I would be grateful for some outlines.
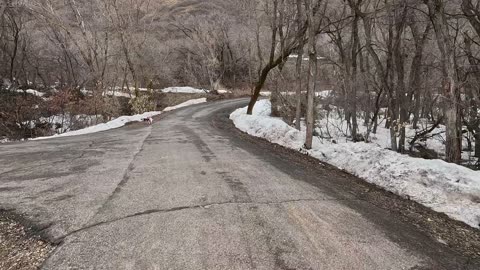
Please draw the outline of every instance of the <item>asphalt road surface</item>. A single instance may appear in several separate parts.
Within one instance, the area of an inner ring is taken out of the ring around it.
[[[43,269],[478,269],[478,262],[430,237],[394,213],[370,203],[354,192],[345,173],[320,164],[314,168],[266,143],[246,138],[234,130],[227,117],[230,112],[247,102],[243,99],[203,104],[185,108],[166,114],[152,125],[135,124],[118,129],[89,135],[5,145],[0,146],[0,207],[23,214],[45,237],[60,244],[43,265]]]

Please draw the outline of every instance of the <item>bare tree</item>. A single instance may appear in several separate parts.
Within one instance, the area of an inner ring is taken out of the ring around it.
[[[458,89],[454,55],[454,45],[452,41],[446,16],[444,3],[440,0],[423,0],[427,6],[429,11],[429,16],[436,34],[436,39],[441,58],[441,67],[443,79],[442,85],[444,110],[446,121],[446,161],[458,163],[461,159],[461,124],[459,114],[459,109],[460,93]]]
[[[264,53],[261,44],[260,36],[257,34],[257,50],[258,60],[260,63],[258,70],[258,77],[255,83],[252,96],[248,106],[247,113],[252,114],[253,108],[257,100],[271,70],[285,62],[289,55],[299,48],[301,44],[305,44],[304,40],[307,27],[307,21],[303,20],[302,24],[297,27],[297,31],[292,31],[295,20],[286,18],[292,18],[292,14],[283,14],[290,10],[284,9],[279,9],[279,0],[263,0],[264,9],[269,20],[270,44],[267,51],[267,59],[263,57]],[[313,14],[317,13],[319,6],[319,2],[312,6]],[[282,18],[287,19],[283,21],[279,19],[282,12]]]

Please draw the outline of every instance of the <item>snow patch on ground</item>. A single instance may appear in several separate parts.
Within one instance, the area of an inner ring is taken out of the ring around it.
[[[129,98],[135,98],[135,88],[133,87],[127,88],[115,87],[111,90],[107,90],[103,92],[103,96],[111,96]],[[193,88],[194,87],[171,87],[159,90],[157,89],[152,89],[153,92],[159,91],[165,93],[183,93],[202,94],[209,93],[209,90]],[[91,95],[93,91],[82,89],[82,93],[86,95]],[[146,88],[137,88],[139,92],[146,92],[149,90]],[[226,90],[219,90],[222,91],[228,91]]]
[[[42,97],[46,94],[33,89],[29,89],[25,90],[17,89],[16,92],[21,93],[25,93],[40,97]]]
[[[92,126],[82,129],[59,134],[52,136],[35,138],[31,140],[40,140],[54,138],[72,136],[81,135],[99,132],[117,128],[121,127],[130,122],[141,122],[143,118],[148,118],[153,117],[159,115],[163,112],[170,111],[184,107],[192,105],[207,102],[206,98],[197,99],[189,100],[176,106],[168,107],[162,111],[145,112],[146,113],[129,116],[122,116],[108,122]]]
[[[108,90],[110,91],[105,91],[103,94],[103,96],[110,96],[121,97],[130,98],[135,95],[128,93],[120,91],[114,91]]]
[[[202,94],[210,92],[208,90],[192,88],[193,87],[171,87],[163,89],[162,88],[161,92],[166,93],[204,93]]]
[[[321,90],[323,91],[318,91],[313,94],[317,97],[319,97],[326,98],[330,96],[332,92],[332,90]],[[260,96],[269,97],[273,94],[272,93],[271,91],[260,91]],[[286,96],[292,96],[296,95],[296,92],[290,91],[288,92],[280,92],[281,95]],[[307,94],[307,91],[303,91],[300,93],[304,94]]]
[[[351,140],[348,135],[350,134],[349,127],[345,119],[344,112],[336,107],[331,105],[325,106],[321,105],[317,107],[318,117],[315,131],[322,138],[329,140],[334,140],[339,143],[343,143]],[[444,156],[445,150],[445,125],[440,125],[432,130],[427,138],[417,140],[412,150],[417,151],[416,146],[422,146],[426,149],[432,150],[440,157]],[[390,129],[384,127],[384,121],[383,117],[387,110],[382,110],[376,134],[370,133],[368,136],[368,140],[373,143],[382,148],[390,148],[391,144]],[[414,129],[411,123],[405,125],[407,148],[410,147],[409,143],[415,136],[417,132],[430,129],[432,123],[426,119],[419,119],[418,128]],[[475,145],[472,137],[470,140],[472,145],[471,152],[467,151],[468,147],[468,142],[464,136],[462,141],[463,145],[462,158],[465,164],[475,164],[477,159],[473,157]],[[367,136],[367,127],[364,123],[364,119],[363,115],[357,114],[358,126],[358,131],[365,139]]]
[[[313,149],[308,151],[310,155],[322,161],[333,165],[397,194],[414,200],[436,211],[445,213],[453,218],[464,222],[475,228],[480,228],[480,173],[458,165],[447,163],[441,160],[428,160],[402,155],[384,148],[377,144],[369,143],[356,143],[348,142],[336,144],[314,137]],[[246,107],[234,111],[230,116],[237,128],[253,136],[264,138],[270,141],[299,151],[304,144],[305,132],[296,130],[279,118],[271,117],[271,105],[269,100],[259,100],[254,108],[253,115],[246,115]]]

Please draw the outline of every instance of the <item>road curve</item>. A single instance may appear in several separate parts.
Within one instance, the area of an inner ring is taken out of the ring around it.
[[[167,114],[150,126],[135,124],[119,129],[88,135],[0,146],[0,208],[9,209],[22,214],[49,239],[60,244],[43,265],[44,269],[367,269],[478,269],[478,263],[452,251],[446,246],[428,237],[390,212],[374,206],[336,182],[345,183],[346,173],[319,165],[313,170],[280,153],[272,145],[264,146],[236,135],[227,119],[228,113],[247,102],[243,99],[216,102],[188,107]]]

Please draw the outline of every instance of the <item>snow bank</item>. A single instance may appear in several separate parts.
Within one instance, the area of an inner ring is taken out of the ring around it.
[[[39,140],[62,137],[81,135],[99,132],[117,128],[121,127],[130,122],[139,122],[143,120],[141,119],[152,117],[160,114],[163,112],[170,111],[184,107],[192,105],[206,102],[206,98],[202,98],[200,99],[193,99],[172,107],[168,107],[162,111],[158,111],[148,112],[141,114],[130,116],[122,116],[108,122],[88,127],[83,129],[72,131],[67,132],[62,134],[58,134],[53,136],[43,137],[39,137],[31,140]]]
[[[464,222],[475,228],[480,228],[480,173],[458,165],[447,163],[441,160],[426,160],[399,154],[374,144],[348,142],[339,144],[323,141],[318,138],[314,138],[313,149],[308,151],[310,155],[324,162],[334,165],[383,188],[387,190],[416,201],[436,211],[445,213],[453,218]],[[253,136],[264,138],[272,142],[297,150],[301,149],[304,143],[305,132],[296,130],[278,118],[270,117],[271,105],[268,100],[262,100],[256,103],[253,115],[246,115],[246,108],[237,109],[230,116],[237,128]]]
[[[105,96],[110,96],[130,98],[135,97],[135,88],[133,87],[128,88],[114,87],[113,90],[108,90],[103,92],[104,97]],[[170,87],[160,90],[155,90],[155,89],[152,91],[159,91],[165,93],[187,93],[200,94],[204,94],[209,92],[209,90],[192,88],[193,87]],[[92,93],[93,92],[85,89],[82,89],[81,92],[87,95],[91,95]],[[139,92],[145,92],[149,90],[146,88],[137,88]]]
[[[47,117],[41,117],[38,119],[39,123],[45,124],[46,122],[52,126],[52,131],[56,133],[61,134],[72,130],[79,126],[83,127],[90,126],[94,123],[102,122],[103,117],[99,115],[98,116],[81,114],[79,115],[72,115],[68,113],[64,113],[66,114],[54,115]],[[23,124],[28,124],[31,129],[35,128],[35,126],[39,124],[34,121],[28,121]]]
[[[192,99],[178,105],[165,108],[163,111],[165,112],[174,110],[180,108],[192,105],[208,102],[206,98],[200,98],[198,99]]]
[[[269,117],[271,111],[270,102],[267,100],[261,100],[256,103],[253,111],[253,115],[246,115],[247,107],[236,110],[230,115],[230,119],[232,119],[236,127],[245,132],[251,135],[264,138],[272,142],[294,149],[300,149],[304,143],[302,140],[303,134],[297,130],[292,128],[282,120],[278,118]]]
[[[120,91],[105,91],[103,94],[103,96],[111,96],[120,97],[131,98],[133,94],[128,93]]]
[[[332,90],[322,90],[324,91],[319,91],[314,94],[317,98],[318,97],[326,98],[330,96],[332,92]],[[272,93],[271,91],[260,91],[260,96],[269,97],[273,94]],[[280,92],[281,95],[286,96],[292,96],[296,95],[296,92],[290,91],[288,92]],[[307,94],[307,92],[306,91],[302,91],[302,94]]]
[[[59,134],[53,136],[43,137],[38,137],[31,140],[38,140],[62,137],[81,135],[99,132],[108,130],[121,127],[125,125],[125,124],[129,122],[140,121],[144,118],[153,117],[153,116],[161,114],[161,112],[147,112],[147,113],[130,116],[122,116],[108,122],[92,126],[82,129]]]
[[[162,89],[161,92],[166,93],[197,93],[202,94],[210,92],[208,90],[192,88],[193,87],[170,87],[168,88]]]

